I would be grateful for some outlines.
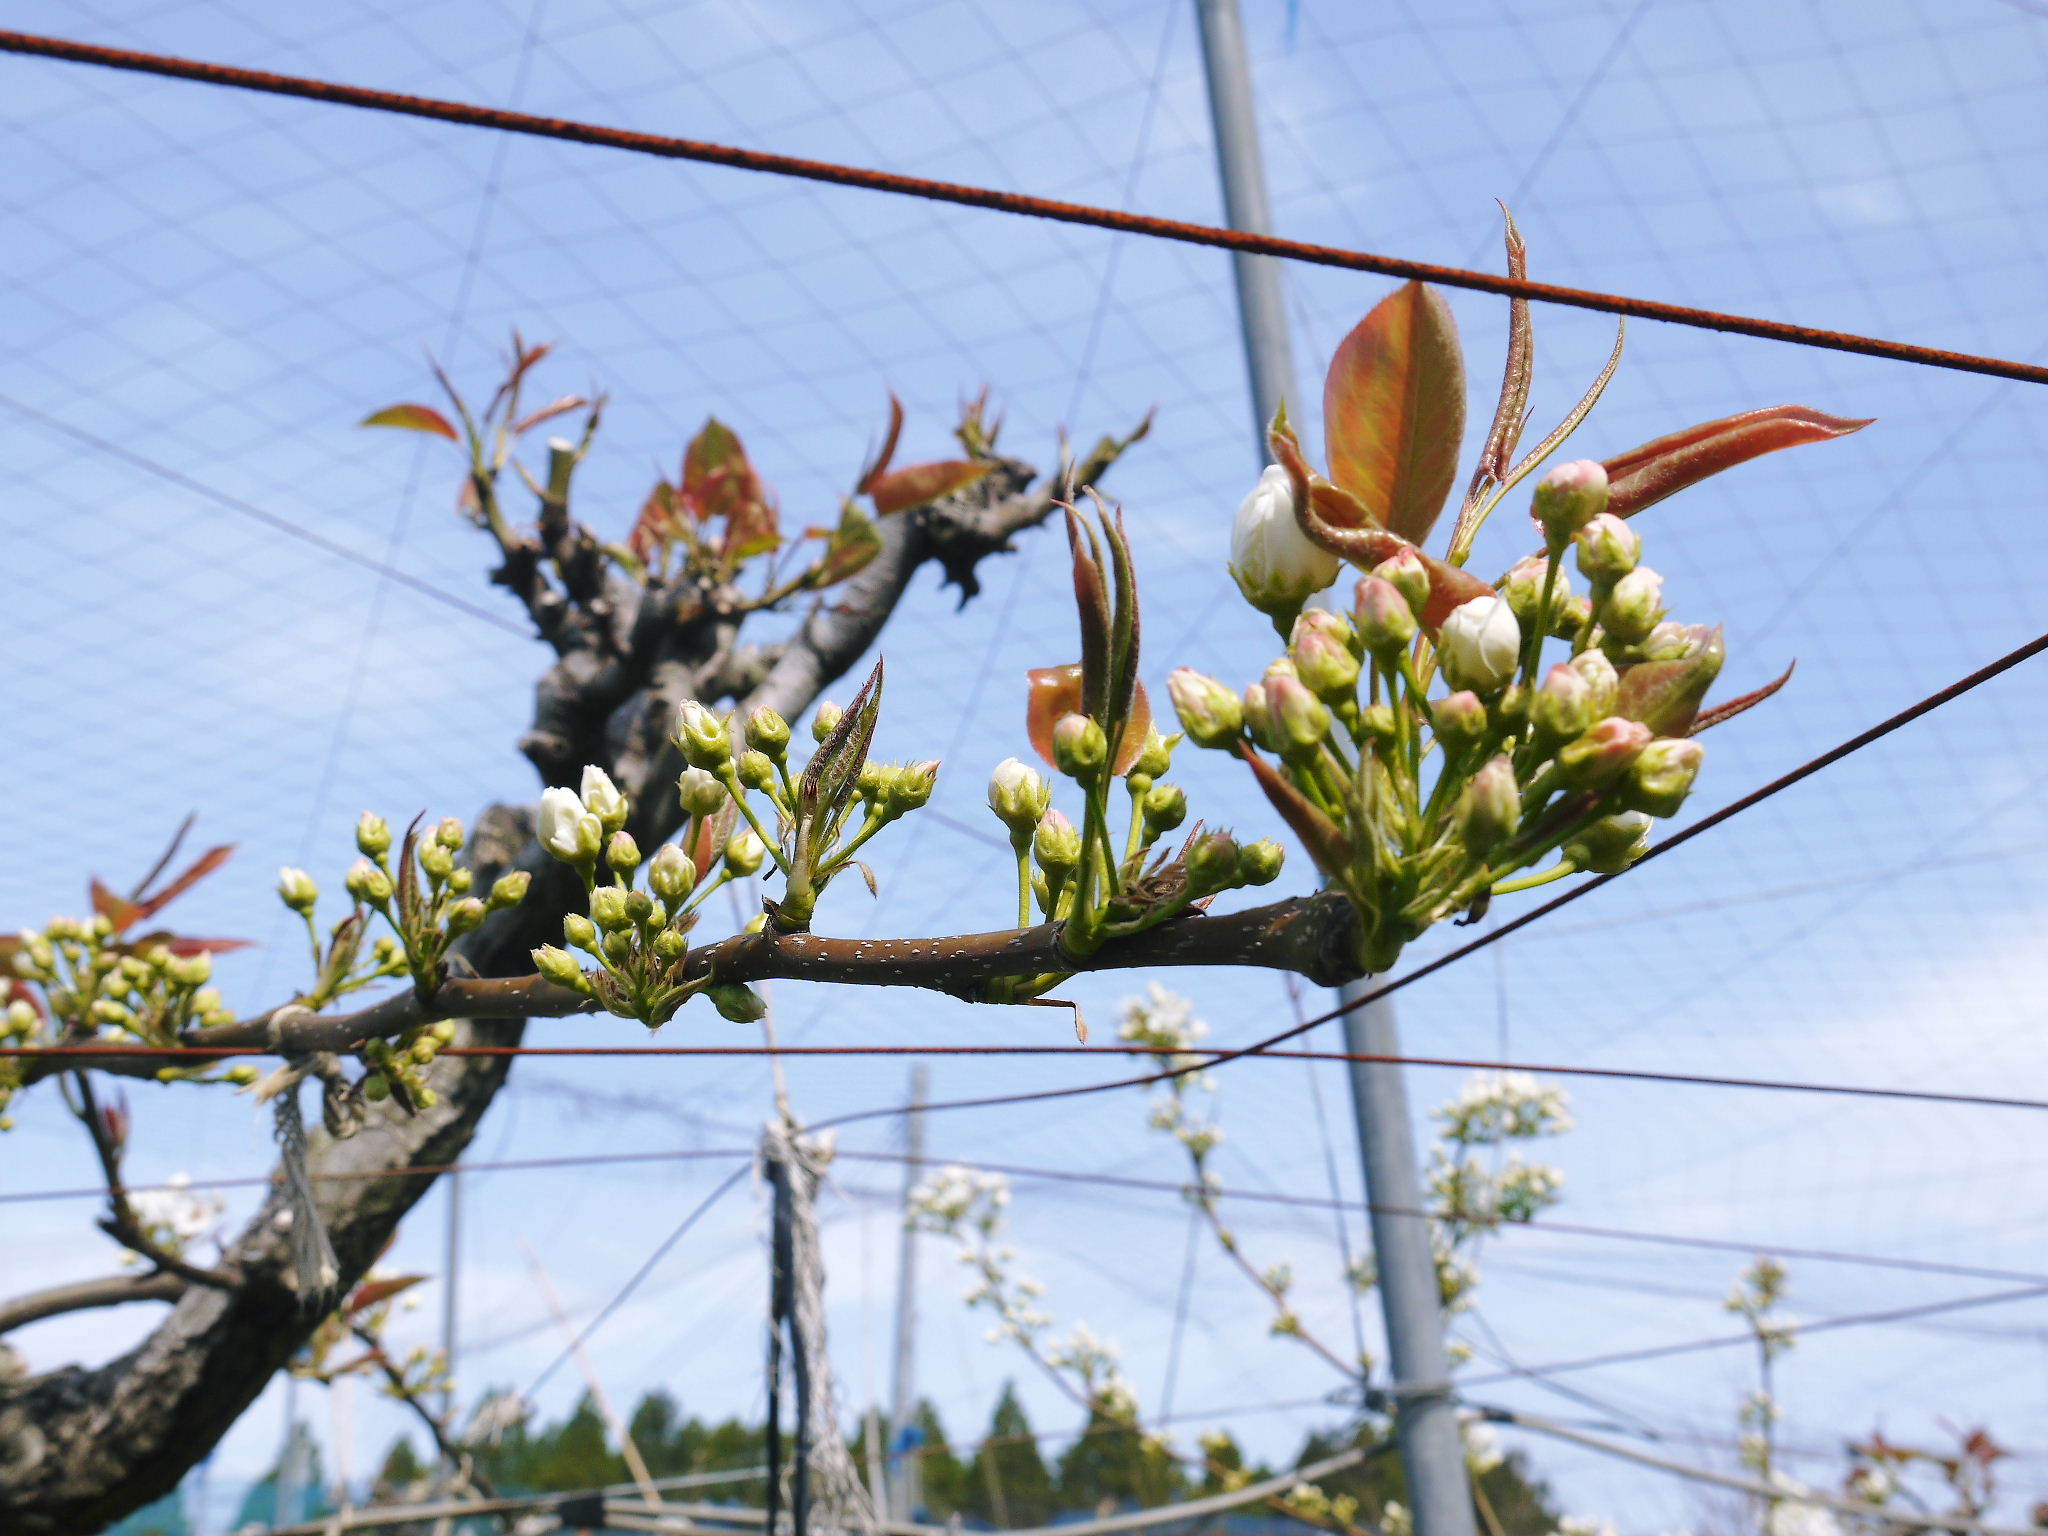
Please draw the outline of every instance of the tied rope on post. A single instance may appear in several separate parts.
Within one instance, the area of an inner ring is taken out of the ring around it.
[[[300,1084],[309,1075],[320,1076],[331,1100],[334,1072],[315,1056],[287,1057],[284,1064],[254,1085],[252,1091],[258,1102],[269,1100],[274,1102],[274,1131],[285,1176],[295,1288],[302,1308],[315,1311],[326,1305],[340,1278],[340,1265],[320,1217],[306,1160],[307,1138],[298,1095]],[[278,1010],[269,1023],[270,1046],[283,1052],[282,1031],[287,1023],[314,1015],[302,1006],[294,1005]],[[335,1105],[323,1103],[325,1117],[338,1135],[352,1134],[356,1124],[340,1129]]]
[[[796,1401],[796,1431],[788,1494],[791,1536],[881,1536],[876,1513],[842,1436],[835,1383],[827,1347],[823,1295],[825,1273],[814,1199],[834,1149],[830,1135],[803,1136],[791,1120],[779,1119],[767,1125],[759,1157],[773,1200],[770,1339],[770,1402],[779,1402],[778,1377],[782,1342],[786,1338]],[[778,1479],[770,1478],[770,1536],[778,1536],[774,1521],[783,1496]],[[771,1415],[768,1450],[779,1461],[779,1425]]]

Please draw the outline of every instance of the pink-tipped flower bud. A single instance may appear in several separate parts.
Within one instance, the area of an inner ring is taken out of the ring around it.
[[[1297,623],[1289,650],[1300,679],[1315,695],[1332,705],[1353,698],[1361,664],[1348,646],[1323,627]]]
[[[1306,630],[1317,630],[1326,633],[1340,645],[1355,649],[1357,641],[1355,630],[1349,618],[1344,614],[1329,608],[1313,607],[1304,609],[1295,622],[1292,636],[1297,637]]]
[[[1242,716],[1245,729],[1257,746],[1268,751],[1280,751],[1280,741],[1276,730],[1265,683],[1254,683],[1244,690],[1242,705]]]
[[[1629,808],[1662,818],[1674,815],[1688,797],[1703,762],[1704,750],[1697,741],[1678,738],[1657,738],[1644,747],[1630,768],[1622,790],[1622,799]]]
[[[359,819],[356,830],[356,843],[360,853],[373,859],[379,858],[390,848],[392,841],[391,831],[385,819],[369,811],[364,811]]]
[[[1635,569],[1641,558],[1641,540],[1627,521],[1613,514],[1604,512],[1591,520],[1574,535],[1578,568],[1597,587],[1606,587]]]
[[[1599,719],[1615,712],[1620,683],[1618,671],[1602,652],[1590,649],[1574,656],[1568,664],[1583,677],[1590,687],[1594,716]]]
[[[443,817],[436,827],[435,840],[440,846],[452,852],[460,851],[466,842],[466,833],[462,823],[457,817]]]
[[[1132,764],[1126,779],[1151,781],[1157,779],[1169,770],[1174,749],[1182,738],[1179,734],[1168,737],[1155,730],[1148,730],[1145,742],[1137,757]]]
[[[1073,870],[1079,863],[1081,852],[1080,834],[1069,818],[1056,809],[1048,812],[1039,821],[1033,840],[1033,852],[1038,864],[1050,874],[1064,874]]]
[[[1560,548],[1575,532],[1606,509],[1609,492],[1608,474],[1598,461],[1576,460],[1553,468],[1537,485],[1532,500],[1532,515],[1554,548]]]
[[[1076,778],[1092,775],[1103,766],[1107,758],[1107,740],[1101,726],[1090,717],[1077,713],[1068,713],[1056,722],[1053,732],[1053,753],[1055,764],[1061,772]]]
[[[1313,751],[1328,736],[1332,721],[1329,709],[1298,677],[1284,673],[1269,673],[1264,687],[1273,727],[1283,756]]]
[[[1568,664],[1560,663],[1551,668],[1531,703],[1530,720],[1536,732],[1552,741],[1564,741],[1577,737],[1591,727],[1599,717],[1595,707],[1592,687],[1581,673]]]
[[[1479,742],[1487,733],[1489,724],[1486,706],[1475,693],[1468,690],[1459,690],[1434,703],[1431,709],[1431,723],[1438,739],[1450,753],[1462,751]]]
[[[605,852],[606,862],[617,874],[623,877],[640,865],[641,857],[636,841],[625,831],[614,833],[608,843]]]
[[[1355,595],[1356,627],[1364,648],[1376,656],[1389,656],[1405,647],[1414,637],[1417,627],[1416,612],[1405,593],[1391,581],[1376,574],[1368,574],[1358,582]]]
[[[1651,825],[1650,817],[1639,812],[1631,811],[1602,818],[1591,824],[1564,845],[1562,853],[1577,869],[1596,874],[1618,873],[1640,858],[1647,849],[1647,834]]]
[[[1469,853],[1482,858],[1517,828],[1521,811],[1520,794],[1509,759],[1505,755],[1493,757],[1473,777],[1460,796],[1456,812],[1458,832]]]
[[[1282,466],[1267,467],[1237,512],[1232,531],[1230,572],[1248,603],[1270,616],[1291,620],[1310,596],[1334,582],[1342,563],[1307,537],[1296,516],[1291,478]]]
[[[817,706],[812,719],[811,729],[814,740],[822,744],[838,726],[843,717],[843,707],[828,699]]]
[[[1537,622],[1549,560],[1546,555],[1530,555],[1520,560],[1501,578],[1500,591],[1524,631]],[[1561,567],[1551,587],[1548,632],[1554,632],[1559,626],[1559,619],[1574,608],[1574,600],[1568,575]]]
[[[1439,652],[1446,678],[1454,689],[1468,689],[1485,695],[1501,687],[1511,679],[1518,663],[1522,631],[1508,602],[1498,595],[1489,594],[1470,599],[1453,610],[1444,623],[1439,638]]]
[[[317,886],[309,874],[303,869],[287,866],[280,868],[277,889],[279,896],[290,909],[303,914],[311,914],[319,899]]]
[[[1239,882],[1240,848],[1229,832],[1218,830],[1205,833],[1194,839],[1185,856],[1185,864],[1189,890],[1196,898],[1225,890]]]
[[[393,896],[393,885],[390,876],[364,856],[354,863],[345,876],[345,889],[354,900],[370,907],[383,907]]]
[[[1609,716],[1560,748],[1555,757],[1561,778],[1575,789],[1598,789],[1610,784],[1628,768],[1652,738],[1652,733],[1641,723]]]
[[[1427,607],[1431,589],[1431,582],[1428,568],[1416,548],[1401,548],[1397,553],[1373,568],[1371,574],[1393,585],[1407,601],[1413,614],[1419,618]]]
[[[1184,665],[1169,675],[1168,691],[1179,719],[1189,738],[1204,748],[1228,748],[1236,743],[1243,725],[1243,705],[1237,694],[1217,680]]]
[[[1638,565],[1614,584],[1596,610],[1599,623],[1609,636],[1625,644],[1631,644],[1647,639],[1665,613],[1661,595],[1662,577],[1651,568]]]

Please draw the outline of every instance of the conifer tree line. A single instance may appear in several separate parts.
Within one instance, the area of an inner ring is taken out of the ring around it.
[[[980,1441],[955,1447],[934,1404],[922,1400],[913,1418],[923,1493],[921,1520],[995,1530],[1035,1527],[1119,1510],[1157,1507],[1222,1491],[1233,1472],[1264,1480],[1282,1469],[1250,1459],[1229,1433],[1205,1435],[1193,1460],[1177,1459],[1122,1421],[1096,1413],[1073,1438],[1036,1432],[1012,1384],[1005,1383]],[[588,1395],[556,1423],[517,1426],[479,1453],[480,1467],[505,1494],[563,1492],[629,1483],[631,1472]],[[758,1468],[764,1459],[763,1425],[733,1417],[712,1421],[686,1413],[674,1395],[658,1388],[643,1395],[630,1416],[627,1430],[654,1478]],[[1480,1479],[1504,1536],[1549,1536],[1559,1519],[1546,1485],[1530,1476],[1516,1452]],[[433,1495],[433,1458],[403,1434],[389,1445],[368,1500],[382,1505]],[[1318,1482],[1332,1494],[1349,1493],[1368,1511],[1406,1497],[1399,1461],[1390,1452]],[[1328,1457],[1354,1438],[1338,1429],[1309,1433],[1290,1464],[1302,1465]],[[694,1491],[688,1497],[761,1506],[764,1489],[758,1479]],[[243,1521],[271,1519],[275,1468],[243,1503]],[[305,1517],[315,1519],[332,1508],[332,1492],[310,1490]],[[160,1519],[123,1536],[184,1536]],[[1288,1524],[1255,1505],[1232,1521]],[[849,1442],[857,1465],[868,1466],[864,1429]]]

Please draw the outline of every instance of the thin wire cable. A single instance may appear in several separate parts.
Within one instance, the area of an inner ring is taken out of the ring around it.
[[[1912,1273],[2012,1283],[2048,1285],[2048,1273],[1781,1243],[1750,1238],[1723,1238],[1539,1218],[1516,1226],[1560,1235],[1747,1255],[1765,1251],[1782,1258],[1858,1265]],[[743,1148],[686,1149],[567,1155],[544,1158],[484,1160],[373,1170],[308,1172],[313,1182],[356,1182],[408,1177],[433,1177],[448,1173],[519,1172],[748,1157],[754,1154]],[[1184,1197],[1186,1183],[1133,1176],[958,1158],[928,1160],[1024,1179],[1083,1184]],[[1218,1198],[1286,1207],[1388,1213],[1412,1217],[1430,1214],[1417,1208],[1225,1185],[1217,1189]],[[125,1183],[129,1193],[198,1189],[217,1190],[268,1187],[269,1176],[247,1176],[153,1184]],[[105,1197],[104,1185],[0,1192],[0,1205]],[[903,1164],[908,1154],[842,1149],[835,1155],[842,1160]]]
[[[537,1376],[523,1395],[530,1400],[561,1365],[570,1359],[631,1295],[667,1254],[715,1204],[745,1176],[752,1166],[752,1154],[744,1154],[746,1158],[688,1213],[610,1299]]]
[[[1230,1049],[1122,1044],[1115,1049],[1129,1055],[1206,1058],[1183,1069],[1101,1085],[1086,1085],[993,1102],[1011,1103],[1152,1082],[1248,1058],[1393,1064],[1483,1071],[1520,1072],[1695,1086],[1832,1095],[1989,1108],[2048,1110],[2048,1099],[1942,1090],[1787,1079],[1770,1079],[1496,1059],[1247,1047]],[[571,1047],[466,1046],[442,1048],[437,1054],[447,1057],[655,1057],[659,1058],[968,1056],[985,1057],[1100,1055],[1102,1048],[1076,1044],[891,1044],[887,1045]],[[75,1047],[0,1047],[0,1058],[118,1058],[199,1057],[209,1059],[270,1054],[269,1047]],[[842,1116],[819,1127],[909,1112],[903,1105]],[[963,1107],[958,1103],[938,1103],[925,1108]]]
[[[1255,254],[1734,334],[2047,385],[2048,367],[1751,317],[1522,279],[922,177],[498,109],[15,31],[0,31],[0,52],[86,64],[243,90],[754,171]]]

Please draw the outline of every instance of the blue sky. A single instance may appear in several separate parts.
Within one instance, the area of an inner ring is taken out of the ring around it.
[[[237,1004],[275,1002],[296,962],[268,877],[284,861],[337,878],[357,811],[461,813],[532,790],[515,741],[541,649],[83,444],[53,419],[488,607],[487,554],[451,513],[452,465],[355,419],[422,390],[426,350],[479,380],[509,326],[560,343],[552,379],[607,388],[614,406],[586,480],[586,516],[614,527],[707,412],[733,424],[799,524],[829,512],[897,389],[911,410],[909,448],[939,449],[957,398],[989,382],[1014,451],[1050,464],[1055,429],[1121,430],[1156,403],[1159,426],[1113,477],[1139,542],[1153,682],[1183,661],[1243,682],[1268,658],[1262,622],[1223,598],[1228,517],[1254,470],[1225,258],[1101,233],[20,59],[0,60],[10,154],[0,272],[0,433],[9,473],[5,780],[15,800],[0,905],[14,922],[76,907],[87,874],[137,870],[188,808],[242,852],[184,916],[266,944],[222,969]],[[1278,227],[1289,235],[1457,264],[1497,262],[1496,196],[1513,202],[1540,278],[2014,357],[2048,352],[2041,89],[2048,20],[2015,0],[1913,3],[1253,4],[1246,4]],[[1403,1030],[1419,1052],[1995,1091],[2034,1091],[2042,994],[2043,692],[2021,670],[1576,908],[1403,995]],[[13,3],[0,24],[1211,220],[1219,214],[1191,16],[1178,4],[526,3],[334,4],[303,24],[256,3]],[[1678,614],[1728,623],[1731,689],[1801,664],[1785,696],[1714,736],[1700,807],[1732,797],[2040,631],[2044,428],[2030,386],[1645,324],[1579,447],[1598,457],[1691,422],[1789,399],[1880,422],[1852,440],[1771,458],[1657,510],[1642,526]],[[1628,1084],[1576,1084],[1565,1219],[2038,1271],[2047,1138],[2034,1115]],[[724,1170],[708,1162],[472,1180],[464,1381],[524,1384],[556,1349],[516,1239],[536,1245],[575,1312],[592,1311]],[[1790,1442],[1982,1420],[2017,1449],[2012,1486],[2042,1491],[2048,1306],[2037,1301],[1813,1338],[1784,1377]],[[1050,545],[1032,539],[963,614],[926,581],[890,633],[886,753],[947,758],[938,803],[975,822],[987,768],[1021,746],[1019,673],[1073,649]],[[1735,1256],[1522,1233],[1489,1251],[1485,1315],[1514,1359],[1532,1363],[1719,1332]],[[595,1342],[615,1395],[668,1383],[700,1412],[749,1411],[758,1395],[759,1199],[730,1196]],[[659,1061],[627,1076],[601,1063],[528,1063],[477,1140],[488,1158],[748,1143],[770,1104],[759,1064]],[[1060,1314],[1117,1336],[1148,1399],[1165,1376],[1185,1217],[1177,1202],[1056,1185],[1019,1190],[1017,1238]],[[939,1154],[1173,1178],[1136,1098],[1113,1096],[935,1121]],[[914,934],[1001,921],[1000,859],[930,822],[878,848],[882,899],[845,896],[823,916],[837,931]],[[1199,1269],[1176,1411],[1310,1398],[1329,1385],[1312,1360],[1266,1342],[1257,1307],[1212,1254]],[[1061,1039],[1058,1018],[788,985],[775,1000],[791,1043]],[[1256,1188],[1327,1189],[1304,1066],[1250,1063],[1226,1074],[1224,1177]],[[834,1322],[850,1396],[886,1361],[890,1172],[851,1164],[832,1230]],[[240,1101],[138,1092],[137,1173],[245,1174],[265,1166],[264,1128]],[[1575,1375],[1571,1384],[1680,1436],[1728,1437],[1744,1361],[1727,1353]],[[967,1432],[1015,1365],[984,1345],[937,1253],[926,1267],[924,1382]],[[1649,1533],[1697,1518],[1693,1494],[1536,1443],[1571,1505]],[[80,1203],[15,1206],[0,1281],[15,1288],[108,1265]],[[1797,1262],[1790,1309],[1809,1319],[1965,1294],[1977,1282]],[[1305,402],[1331,347],[1387,285],[1305,269],[1288,277]],[[90,1184],[85,1151],[52,1103],[36,1103],[8,1142],[0,1189]],[[1561,412],[1606,355],[1600,316],[1539,312],[1537,417]],[[900,1060],[793,1064],[797,1104],[814,1119],[901,1099]],[[1202,1011],[1222,1041],[1254,1039],[1288,1011],[1271,978],[1200,976]],[[1081,1081],[1100,1065],[939,1060],[942,1095]],[[1336,1271],[1328,1221],[1246,1212],[1242,1227],[1311,1280]],[[21,1337],[37,1364],[117,1348],[141,1315],[48,1324]],[[1200,815],[1265,828],[1229,765],[1190,759],[1182,775]],[[1504,306],[1453,297],[1479,389],[1497,368]],[[246,1476],[276,1444],[274,1395],[223,1446],[222,1475]],[[1218,1414],[1270,1453],[1324,1414]],[[537,1030],[539,1043],[633,1043],[637,1026],[582,1021]],[[364,1396],[354,1406],[357,1466],[382,1453],[393,1419]],[[439,1198],[413,1218],[399,1260],[438,1267]],[[1073,988],[1103,1034],[1127,978]],[[745,1038],[692,1014],[667,1032],[678,1044]],[[1521,550],[1506,518],[1474,562],[1489,571]],[[1418,1100],[1447,1097],[1458,1074],[1418,1071]],[[1579,1412],[1527,1383],[1497,1400]],[[1334,1285],[1308,1303],[1346,1329]]]

